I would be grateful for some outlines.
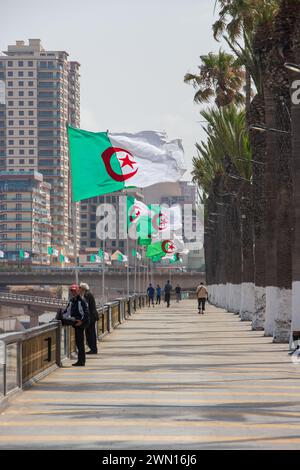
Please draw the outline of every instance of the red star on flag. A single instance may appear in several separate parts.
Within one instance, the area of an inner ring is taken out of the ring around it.
[[[130,158],[128,154],[127,153],[126,157],[122,158],[119,159],[122,161],[122,165],[121,168],[123,168],[125,166],[130,166],[133,170],[133,164],[136,164],[136,162],[132,160],[130,160]]]

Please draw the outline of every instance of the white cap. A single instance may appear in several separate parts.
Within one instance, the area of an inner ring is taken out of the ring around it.
[[[89,285],[86,283],[81,282],[79,286],[81,288],[86,289],[84,290],[89,290]]]

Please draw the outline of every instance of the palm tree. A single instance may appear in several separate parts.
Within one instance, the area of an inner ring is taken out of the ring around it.
[[[199,74],[195,74],[187,73],[184,78],[184,83],[191,83],[197,91],[194,97],[194,101],[200,104],[208,102],[214,97],[217,107],[225,106],[233,102],[237,104],[241,104],[245,102],[245,97],[241,92],[244,81],[244,73],[237,59],[232,55],[220,50],[218,54],[211,53],[200,56],[202,62],[199,68]]]
[[[201,116],[207,121],[208,126],[204,129],[207,134],[207,141],[197,144],[198,158],[194,158],[193,178],[203,189],[207,195],[207,203],[205,230],[205,250],[208,282],[216,285],[215,292],[215,301],[220,305],[240,313],[241,281],[246,280],[252,275],[253,267],[251,230],[246,229],[246,225],[250,223],[250,204],[246,201],[251,191],[252,160],[248,135],[245,131],[245,111],[232,105],[223,108],[213,108],[201,112]],[[241,239],[241,230],[244,225],[244,237]],[[245,246],[240,245],[242,241],[248,240]],[[230,300],[224,294],[224,290],[229,294]],[[241,217],[247,213],[246,221]],[[240,212],[243,205],[243,213]]]

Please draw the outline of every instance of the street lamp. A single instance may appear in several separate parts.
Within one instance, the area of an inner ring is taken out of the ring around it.
[[[288,62],[286,62],[285,64],[284,62],[284,67],[287,69],[296,73],[300,73],[300,65]]]

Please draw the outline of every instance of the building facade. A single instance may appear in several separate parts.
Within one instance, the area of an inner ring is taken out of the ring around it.
[[[30,255],[28,262],[34,264],[49,264],[50,260],[49,256],[47,252],[47,248],[51,243],[51,234],[50,195],[51,185],[43,180],[43,175],[35,171],[29,170],[24,172],[16,171],[0,171],[0,250],[4,251],[5,255],[4,262],[10,261],[12,262],[20,260],[20,250],[27,251]]]
[[[42,47],[40,39],[29,39],[28,45],[23,41],[16,41],[16,45],[10,45],[0,58],[0,171],[11,172],[18,172],[38,171],[51,186],[50,201],[50,209],[52,221],[52,228],[51,245],[72,259],[74,255],[74,220],[77,221],[77,243],[79,247],[79,204],[71,206],[71,187],[67,130],[67,123],[78,128],[80,124],[80,97],[79,76],[80,63],[69,61],[67,51],[47,51]]]

